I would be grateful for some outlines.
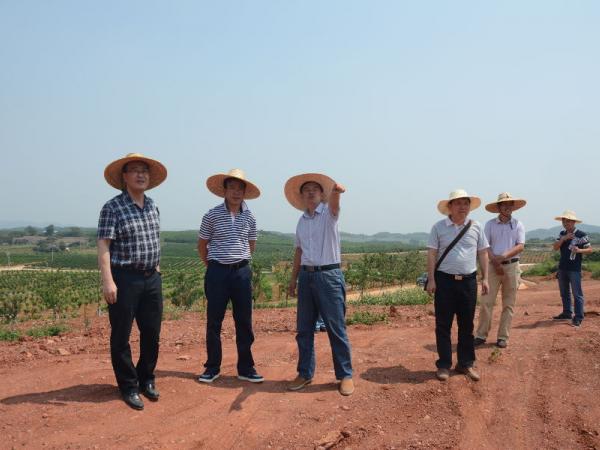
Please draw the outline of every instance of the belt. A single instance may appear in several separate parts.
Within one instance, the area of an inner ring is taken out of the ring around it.
[[[340,268],[340,264],[329,264],[331,265],[315,266],[311,266],[303,265],[301,266],[302,270],[309,272],[327,271],[329,270],[338,269]]]
[[[444,272],[438,271],[434,273],[438,276],[456,281],[460,281],[475,278],[477,274],[477,272],[476,271],[470,274],[449,274]]]
[[[111,266],[112,271],[113,270],[118,270],[132,273],[142,275],[147,278],[151,276],[157,272],[156,268],[148,269],[139,269],[131,267],[127,267]]]
[[[215,260],[209,260],[209,264],[214,264],[218,266],[236,270],[240,268],[245,267],[250,262],[247,260],[243,260],[236,263],[230,264],[224,264],[219,262]]]
[[[514,263],[519,261],[519,258],[511,258],[513,259],[502,261],[501,263],[502,265],[506,265]]]

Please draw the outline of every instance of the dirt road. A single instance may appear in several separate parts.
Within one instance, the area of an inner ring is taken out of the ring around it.
[[[588,314],[580,330],[549,318],[560,311],[560,302],[554,281],[543,281],[520,292],[509,347],[500,353],[491,344],[477,350],[477,365],[483,380],[477,384],[456,373],[444,384],[434,379],[435,346],[432,307],[399,307],[387,324],[350,326],[357,392],[349,398],[337,394],[326,333],[317,335],[317,373],[313,384],[296,394],[285,390],[286,381],[295,377],[294,310],[256,310],[256,340],[254,351],[257,367],[267,380],[258,386],[235,379],[235,347],[232,322],[228,314],[223,335],[224,359],[221,378],[211,385],[200,385],[193,377],[201,371],[204,358],[204,320],[195,313],[164,323],[156,383],[162,394],[159,403],[146,402],[145,411],[137,412],[127,408],[117,395],[108,353],[108,330],[106,317],[95,319],[87,336],[79,332],[81,318],[73,323],[74,331],[65,337],[0,344],[0,448],[129,448],[152,449],[193,448],[314,448],[318,446],[353,449],[373,448],[550,449],[577,449],[600,448],[600,282],[584,281]]]

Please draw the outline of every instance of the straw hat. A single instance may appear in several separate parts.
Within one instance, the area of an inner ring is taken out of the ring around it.
[[[440,213],[444,215],[449,215],[450,213],[448,206],[448,202],[461,198],[470,198],[470,209],[471,211],[477,208],[481,205],[481,199],[478,197],[469,195],[465,190],[461,189],[456,190],[451,192],[448,200],[442,200],[438,203],[437,207]]]
[[[104,176],[107,182],[113,187],[120,190],[124,189],[124,185],[122,175],[124,166],[129,162],[138,161],[145,163],[149,169],[149,183],[148,190],[160,185],[167,178],[167,169],[161,162],[147,157],[139,153],[129,153],[123,158],[114,161],[107,166],[104,171]]]
[[[323,202],[327,202],[335,184],[335,181],[326,175],[315,173],[306,173],[304,174],[296,175],[287,180],[284,189],[284,193],[289,203],[296,208],[302,211],[305,210],[304,202],[300,191],[301,186],[308,182],[314,182],[320,185],[323,190]]]
[[[555,217],[555,220],[562,221],[562,219],[565,219],[574,221],[577,223],[582,223],[582,220],[578,219],[576,216],[575,212],[570,210],[565,210],[562,215]]]
[[[227,174],[222,173],[211,176],[206,180],[206,185],[210,192],[220,197],[224,198],[225,194],[224,181],[229,178],[233,178],[244,182],[246,186],[244,197],[244,199],[257,199],[260,195],[260,189],[246,178],[244,172],[240,169],[231,169]]]
[[[485,208],[488,212],[495,213],[499,213],[498,203],[507,202],[514,202],[513,212],[521,208],[527,204],[526,200],[512,197],[510,193],[506,192],[502,192],[504,193],[499,194],[497,198],[496,202],[493,202],[486,205]]]

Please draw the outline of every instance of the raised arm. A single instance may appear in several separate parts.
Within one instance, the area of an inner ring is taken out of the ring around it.
[[[329,210],[333,216],[338,216],[340,208],[340,195],[345,192],[345,187],[337,182],[333,188],[332,192],[329,199]]]

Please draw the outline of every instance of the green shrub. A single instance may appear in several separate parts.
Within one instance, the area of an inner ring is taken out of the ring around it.
[[[19,339],[20,335],[18,331],[11,330],[5,329],[0,329],[0,341],[15,341]]]
[[[413,288],[409,289],[402,289],[392,293],[386,293],[379,296],[374,296],[366,295],[352,303],[356,304],[377,305],[422,305],[432,303],[432,298],[421,288]]]
[[[593,271],[591,277],[596,280],[600,279],[600,269],[597,269]]]
[[[69,329],[66,325],[58,324],[53,324],[45,326],[29,329],[27,332],[28,335],[36,338],[53,336],[57,336],[64,332],[65,332]]]
[[[537,264],[526,270],[523,273],[524,276],[546,276],[558,270],[558,266],[555,260],[549,260],[542,263]]]
[[[360,324],[371,325],[378,322],[383,322],[387,320],[387,314],[383,313],[374,313],[367,311],[355,311],[352,316],[346,319],[346,323],[349,325],[356,324]]]

